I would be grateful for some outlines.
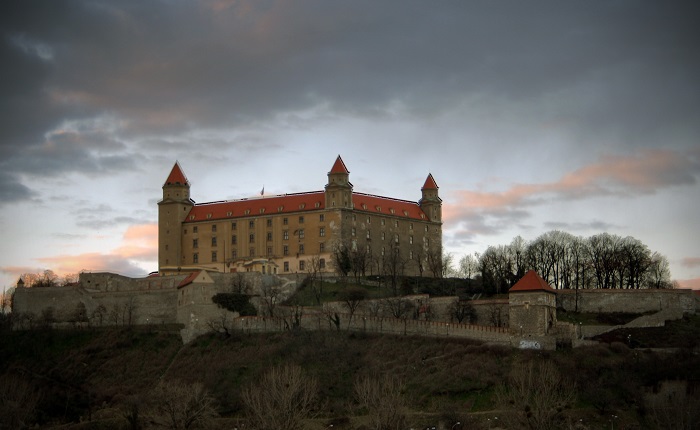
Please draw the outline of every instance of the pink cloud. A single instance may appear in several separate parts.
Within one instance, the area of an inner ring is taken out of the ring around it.
[[[490,192],[467,190],[459,190],[454,193],[456,198],[452,204],[446,203],[443,208],[443,214],[446,221],[456,222],[463,221],[467,223],[477,214],[482,217],[509,218],[515,219],[519,215],[527,215],[526,208],[553,199],[578,200],[595,196],[649,194],[666,187],[695,184],[700,170],[700,164],[693,153],[683,153],[667,150],[646,150],[630,156],[605,156],[595,163],[585,166],[565,175],[553,182],[529,184],[515,184],[505,191]]]
[[[681,264],[685,267],[692,268],[696,267],[700,267],[700,257],[687,257],[682,260]]]
[[[696,278],[692,279],[678,280],[677,281],[679,288],[685,289],[700,290],[700,278]]]
[[[83,271],[107,271],[129,275],[142,274],[143,270],[134,262],[152,262],[157,261],[157,241],[158,233],[157,224],[129,225],[123,236],[122,244],[110,252],[104,253],[95,252],[72,255],[66,254],[40,258],[37,260],[61,276],[67,274]]]

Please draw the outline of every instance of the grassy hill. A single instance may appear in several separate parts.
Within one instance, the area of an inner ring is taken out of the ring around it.
[[[647,347],[656,339],[664,339],[663,347],[682,347],[674,353],[659,353],[628,348],[626,334],[610,337],[611,343],[587,348],[549,352],[522,351],[485,345],[465,340],[370,335],[342,332],[292,332],[260,335],[204,336],[183,347],[177,333],[140,330],[103,330],[0,332],[0,428],[10,428],[10,415],[22,407],[10,404],[17,387],[27,387],[29,400],[22,403],[33,407],[24,422],[46,428],[132,428],[124,417],[129,406],[146,398],[160,382],[179,381],[188,384],[202,383],[214,399],[220,417],[214,421],[215,428],[230,428],[245,423],[245,407],[241,396],[242,388],[258,383],[269,369],[280,364],[297,364],[308,377],[318,380],[319,403],[304,428],[321,429],[333,424],[336,429],[370,428],[371,410],[358,404],[353,388],[355,380],[366,375],[376,379],[388,374],[401,381],[400,401],[406,412],[405,428],[496,428],[519,428],[528,414],[507,396],[515,391],[514,379],[525,370],[547,362],[561,374],[563,383],[575,395],[570,402],[557,406],[555,428],[607,428],[611,425],[657,428],[644,396],[660,387],[662,380],[689,380],[691,388],[700,381],[700,362],[687,339],[700,339],[700,318],[693,317],[661,329],[648,329],[648,339],[641,328],[632,336]]]

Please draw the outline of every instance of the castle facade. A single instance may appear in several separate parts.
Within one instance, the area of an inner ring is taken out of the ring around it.
[[[434,275],[440,269],[442,249],[442,224],[441,203],[436,182],[430,173],[421,189],[421,199],[416,202],[355,192],[349,178],[349,171],[339,155],[327,176],[327,182],[323,190],[255,198],[197,204],[190,198],[190,184],[178,163],[174,165],[163,186],[163,199],[158,203],[159,221],[159,274],[167,275],[204,269],[222,272],[260,272],[266,274],[305,273],[314,272],[339,274],[340,263],[366,274]]]

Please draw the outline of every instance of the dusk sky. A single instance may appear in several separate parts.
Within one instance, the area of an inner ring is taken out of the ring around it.
[[[343,157],[356,191],[417,201],[428,172],[434,176],[443,200],[445,249],[457,257],[509,242],[518,235],[529,241],[554,228],[585,237],[603,232],[635,237],[670,260],[672,277],[685,287],[700,288],[700,11],[700,3],[668,1],[340,1],[245,1],[225,0],[179,1],[21,0],[0,3],[0,256],[0,287],[14,285],[21,273],[51,269],[60,274],[91,270],[141,276],[157,269],[157,205],[166,177],[177,159],[192,185],[191,196],[197,202],[253,197],[265,186],[266,195],[321,190],[338,153]]]

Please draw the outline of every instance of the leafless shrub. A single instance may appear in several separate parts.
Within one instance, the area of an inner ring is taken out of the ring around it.
[[[397,430],[405,428],[405,403],[402,393],[404,389],[404,385],[402,381],[393,375],[387,374],[381,377],[373,376],[366,376],[356,379],[354,386],[355,398],[361,406],[367,410],[373,428],[380,430]]]
[[[687,390],[687,383],[679,382],[673,384],[669,383],[661,385],[663,389],[658,393],[648,395],[646,399],[646,405],[649,410],[649,415],[658,428],[664,428],[682,430],[696,429],[700,424],[700,394],[698,391],[689,393]]]
[[[151,394],[150,407],[146,414],[148,421],[156,426],[175,430],[186,429],[206,428],[210,426],[213,420],[217,415],[214,400],[200,383],[189,384],[178,382],[166,382],[159,385]]]
[[[34,414],[40,395],[30,383],[20,377],[14,376],[3,376],[0,380],[0,429],[22,429],[28,427]]]
[[[567,381],[561,374],[553,363],[546,361],[530,362],[525,363],[517,362],[513,364],[508,381],[508,386],[500,388],[497,393],[497,398],[504,408],[511,412],[505,418],[511,420],[514,427],[542,430],[559,428],[563,417],[563,411],[575,400],[575,386]]]
[[[295,430],[303,428],[303,420],[311,414],[318,402],[318,384],[316,378],[306,376],[300,366],[285,365],[271,368],[261,379],[258,383],[246,386],[242,389],[241,396],[247,412],[252,427],[256,429],[282,429]]]

